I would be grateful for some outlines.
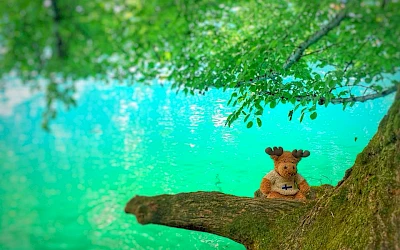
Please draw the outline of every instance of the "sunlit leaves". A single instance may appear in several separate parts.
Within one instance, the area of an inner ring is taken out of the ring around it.
[[[49,1],[7,0],[0,3],[0,60],[0,75],[8,74],[12,70],[29,82],[39,76],[51,80],[51,75],[59,75],[72,80],[93,77],[106,81],[135,82],[171,81],[174,89],[190,95],[203,94],[212,87],[225,89],[235,88],[227,104],[237,109],[228,117],[226,125],[230,125],[237,120],[242,120],[247,126],[256,122],[259,127],[266,109],[272,109],[279,105],[293,106],[287,120],[317,119],[316,105],[327,106],[332,99],[382,92],[387,84],[387,74],[397,72],[400,61],[399,2],[389,2],[384,10],[380,6],[380,1],[359,2],[349,1],[349,16],[340,25],[307,49],[302,57],[289,69],[283,70],[282,66],[293,50],[335,16],[342,6],[327,0],[315,1],[261,1],[237,0],[137,1],[107,1],[99,0],[83,1],[55,0],[59,5],[62,19],[56,21]],[[66,50],[66,57],[57,57],[56,29],[60,34]],[[61,92],[54,96],[69,106],[71,101]],[[355,103],[344,103],[344,108]]]

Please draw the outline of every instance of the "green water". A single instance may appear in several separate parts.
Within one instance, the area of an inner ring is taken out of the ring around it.
[[[262,177],[272,168],[272,162],[264,152],[265,147],[279,145],[289,150],[299,148],[311,150],[311,156],[300,163],[299,172],[313,185],[336,184],[377,130],[378,124],[393,100],[393,95],[373,101],[357,104],[343,112],[341,106],[321,107],[318,117],[315,121],[306,120],[301,123],[296,120],[287,122],[287,114],[291,106],[278,106],[275,110],[265,110],[262,128],[246,129],[245,124],[237,122],[230,128],[223,126],[225,117],[231,112],[225,105],[229,97],[228,93],[212,90],[204,96],[188,97],[176,94],[165,87],[147,87],[136,85],[132,87],[85,84],[77,94],[78,107],[68,112],[62,111],[52,125],[52,134],[45,133],[40,126],[43,100],[41,95],[37,94],[31,96],[22,89],[10,90],[4,94],[10,99],[1,103],[0,120],[0,217],[0,249],[244,249],[241,245],[229,240],[208,234],[152,225],[140,226],[134,216],[124,214],[123,209],[126,202],[134,195],[152,195],[202,190],[209,191],[214,190],[242,196],[251,196],[258,187]]]

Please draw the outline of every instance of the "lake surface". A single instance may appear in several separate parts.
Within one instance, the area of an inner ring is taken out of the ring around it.
[[[68,112],[61,110],[57,118],[51,125],[51,134],[41,130],[41,114],[44,102],[42,94],[30,94],[24,87],[14,87],[7,90],[4,95],[8,100],[1,102],[0,115],[0,249],[225,249],[245,249],[231,240],[208,234],[152,225],[142,226],[138,224],[135,217],[124,213],[124,204],[135,195],[153,195],[197,191],[218,191],[243,196],[251,196],[258,187],[263,176],[273,168],[272,161],[263,151],[268,146],[281,146],[286,150],[305,149],[311,151],[311,156],[299,162],[299,171],[311,185],[336,184],[343,176],[345,170],[352,166],[357,155],[367,144],[377,130],[378,124],[390,106],[394,95],[372,101],[357,104],[343,112],[341,105],[318,108],[318,118],[313,121],[306,119],[300,124],[297,117],[289,123],[287,116],[292,105],[279,105],[273,110],[265,109],[262,128],[248,128],[239,120],[231,127],[225,127],[224,123],[231,110],[226,104],[231,95],[218,90],[211,90],[204,96],[187,96],[170,91],[168,87],[156,86],[106,86],[99,84],[80,82],[77,96],[78,106]]]

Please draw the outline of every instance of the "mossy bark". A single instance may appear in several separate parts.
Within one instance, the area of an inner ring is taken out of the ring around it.
[[[239,197],[216,192],[194,192],[192,193],[182,193],[174,195],[161,195],[152,197],[136,196],[126,206],[125,211],[136,215],[138,222],[142,224],[146,224],[151,223],[207,232],[230,238],[250,248],[256,248],[255,245],[259,245],[259,241],[264,238],[270,241],[274,239],[274,230],[282,215],[286,214],[286,220],[290,221],[290,224],[294,224],[299,221],[301,213],[298,211],[305,211],[306,205],[300,202],[287,201],[283,200],[271,200],[267,202],[263,199],[257,199],[245,197]]]
[[[131,199],[125,208],[125,212],[135,214],[140,224],[158,224],[200,231],[208,232],[227,237],[245,245],[249,249],[400,249],[400,85],[394,101],[388,113],[381,122],[376,134],[363,151],[358,155],[354,166],[347,171],[342,181],[334,189],[327,186],[321,187],[312,187],[311,198],[305,203],[293,201],[258,199],[240,197],[214,192],[183,193],[175,195],[165,195],[150,197],[137,196]]]
[[[400,249],[400,86],[398,86],[396,97],[390,109],[379,125],[377,133],[362,152],[357,156],[354,166],[347,171],[344,178],[333,191],[317,201],[316,205],[310,210],[288,240],[282,245],[297,249]]]

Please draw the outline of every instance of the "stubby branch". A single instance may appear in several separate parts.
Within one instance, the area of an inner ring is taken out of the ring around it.
[[[217,192],[194,192],[190,193],[181,193],[174,195],[162,195],[150,197],[142,196],[136,196],[129,201],[124,209],[126,213],[134,214],[140,224],[156,224],[199,231],[207,232],[226,237],[243,244],[249,248],[254,248],[254,244],[259,244],[262,237],[267,238],[278,220],[286,216],[299,207],[305,207],[303,203],[294,201],[280,200],[272,200],[258,199],[229,195]]]

